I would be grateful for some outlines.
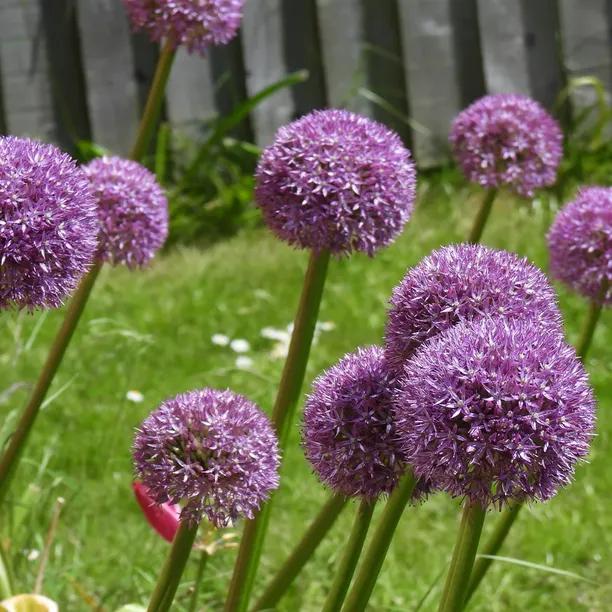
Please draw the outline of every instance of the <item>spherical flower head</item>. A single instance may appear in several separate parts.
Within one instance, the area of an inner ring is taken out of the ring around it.
[[[277,439],[269,421],[257,406],[244,397],[227,390],[204,389],[181,394],[164,402],[146,418],[137,433],[133,448],[135,470],[157,504],[183,502],[181,519],[195,525],[205,516],[217,527],[226,526],[241,517],[251,518],[273,490],[278,487],[279,452]]]
[[[372,346],[359,349],[355,352],[347,355],[314,381],[312,391],[306,402],[302,436],[306,455],[321,481],[337,492],[345,495],[373,499],[392,490],[407,467],[399,448],[392,413],[392,403],[395,381],[386,367],[382,347]],[[420,487],[417,497],[424,491]]]
[[[499,315],[506,318],[529,317],[536,324],[559,331],[562,323],[554,292],[545,275],[527,260],[505,251],[495,250],[480,245],[460,244],[446,246],[433,252],[408,272],[392,293],[385,336],[385,349],[389,367],[399,374],[404,363],[424,341],[465,320],[470,320],[486,315]]]
[[[175,46],[184,45],[189,52],[198,52],[203,56],[208,47],[226,44],[235,36],[241,23],[244,0],[123,0],[133,27],[138,30],[145,30],[153,41],[158,42],[165,38],[171,40]]]
[[[486,188],[496,188],[507,187],[522,197],[533,197],[534,190],[554,184],[562,153],[563,134],[557,122],[536,102],[528,97],[512,94],[487,95],[472,104],[456,117],[451,128],[450,141],[455,158],[467,179]]]
[[[612,304],[612,187],[585,187],[579,191],[577,197],[559,212],[548,234],[551,273],[555,277],[564,282],[578,292],[597,302],[607,305]]]
[[[334,109],[313,112],[282,128],[277,132],[274,143],[263,152],[256,173],[256,200],[270,229],[280,238],[297,247],[330,251],[337,254],[348,254],[356,250],[372,255],[379,249],[391,243],[400,232],[412,213],[415,191],[416,174],[410,153],[403,145],[398,135],[379,123],[347,111]]]
[[[114,265],[123,264],[131,268],[140,267],[146,264],[164,243],[168,233],[168,206],[166,196],[152,173],[137,162],[116,157],[96,158],[83,168],[89,179],[98,204],[98,213],[100,221],[99,250],[98,256],[103,260]]]
[[[487,506],[492,504],[500,507],[509,503],[526,500],[547,500],[555,494],[558,488],[570,482],[576,462],[587,454],[594,427],[594,398],[584,369],[573,348],[565,343],[561,334],[535,326],[528,320],[507,320],[501,317],[487,317],[459,325],[427,342],[405,366],[403,379],[395,399],[395,416],[402,447],[417,476],[429,479],[433,487]]]
[[[30,309],[58,307],[76,287],[79,280],[92,263],[95,251],[98,226],[95,202],[87,178],[74,160],[54,146],[22,138],[0,136],[0,309],[13,307]]]

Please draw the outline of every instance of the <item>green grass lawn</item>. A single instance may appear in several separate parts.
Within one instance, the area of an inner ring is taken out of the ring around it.
[[[0,534],[11,555],[18,591],[31,591],[39,564],[31,550],[41,551],[56,497],[66,499],[45,577],[44,592],[70,611],[101,609],[111,611],[127,602],[146,603],[168,547],[149,527],[132,497],[130,447],[134,428],[163,398],[198,387],[230,387],[270,410],[283,361],[270,355],[273,344],[259,334],[264,326],[284,327],[292,320],[307,256],[276,241],[264,229],[245,233],[204,250],[176,250],[159,258],[149,270],[131,273],[123,269],[105,269],[35,429],[11,492],[10,512],[3,516]],[[610,313],[604,313],[588,364],[599,402],[598,433],[589,462],[578,469],[576,481],[549,503],[531,507],[521,515],[502,555],[579,574],[584,580],[501,562],[492,569],[470,609],[483,611],[610,610],[612,598],[612,458],[609,373],[612,344]],[[322,333],[311,354],[305,391],[313,377],[357,345],[381,342],[387,298],[406,270],[436,246],[461,240],[467,233],[479,196],[438,180],[421,188],[419,209],[396,244],[372,259],[361,256],[332,262],[319,320],[333,322],[336,328]],[[412,610],[445,568],[453,546],[458,520],[458,501],[438,494],[421,506],[406,509],[371,602],[371,610]],[[21,408],[62,315],[57,312],[46,315],[3,313],[0,317],[0,411],[5,434],[16,412]],[[327,495],[312,474],[299,446],[299,423],[294,425],[257,587],[277,568]],[[519,201],[498,201],[483,242],[519,252],[545,268],[547,263],[544,233],[551,216],[539,202],[533,211]],[[355,506],[350,506],[278,609],[319,611],[350,526]],[[210,561],[201,595],[202,609],[220,611],[236,551],[220,550]],[[575,342],[587,307],[583,300],[558,287],[569,340]],[[251,370],[235,368],[236,353],[210,342],[214,332],[250,341]],[[185,575],[174,610],[184,610],[197,563],[195,555]],[[422,610],[435,610],[441,585],[438,579]],[[138,404],[125,399],[128,390],[141,391],[145,400]],[[493,512],[488,517],[485,532],[496,519]]]

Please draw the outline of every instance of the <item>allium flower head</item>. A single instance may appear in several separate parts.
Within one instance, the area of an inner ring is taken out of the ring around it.
[[[483,315],[500,315],[506,318],[529,317],[538,324],[553,329],[561,329],[561,317],[553,290],[544,274],[526,260],[506,251],[494,250],[480,245],[460,244],[447,246],[434,251],[408,272],[402,281],[394,290],[391,298],[385,337],[386,356],[390,367],[397,372],[401,371],[403,364],[424,341],[462,321],[477,318]]]
[[[602,301],[602,290],[605,284],[607,288],[603,301],[607,305],[612,304],[612,187],[585,187],[579,191],[576,199],[563,208],[556,218],[548,234],[551,274],[580,293],[596,301]]]
[[[535,101],[525,96],[510,94],[487,95],[469,106],[456,117],[451,128],[450,141],[454,155],[466,178],[486,188],[507,187],[523,197],[533,197],[534,190],[554,184],[558,166],[562,156],[562,133],[556,121]]]
[[[19,308],[58,307],[73,290],[92,262],[95,251],[98,226],[95,203],[87,178],[70,157],[54,146],[22,138],[0,136],[0,309],[15,306]]]
[[[256,173],[256,200],[270,229],[280,238],[297,247],[329,251],[339,254],[361,251],[371,255],[380,248],[389,244],[400,233],[411,214],[415,195],[415,170],[410,153],[403,145],[398,135],[382,125],[364,117],[344,110],[324,110],[311,113],[279,129],[273,144],[262,153]]]
[[[133,448],[134,459],[137,475],[147,487],[150,495],[158,504],[183,502],[181,519],[197,525],[205,515],[216,527],[225,526],[241,517],[251,518],[272,490],[278,487],[279,453],[277,439],[267,418],[257,406],[242,396],[229,391],[206,389],[182,394],[164,402],[146,418],[137,433]]]
[[[485,506],[532,499],[547,500],[555,494],[558,488],[570,482],[576,462],[587,454],[594,427],[594,398],[584,369],[573,348],[565,343],[561,334],[535,326],[528,320],[510,320],[485,317],[453,328],[426,343],[405,366],[403,379],[395,400],[395,417],[402,447],[417,476],[430,479],[433,488],[444,490],[455,496],[464,496]]]
[[[244,0],[123,0],[134,29],[144,29],[154,41],[158,42],[165,38],[171,37],[177,46],[184,45],[190,53],[195,51],[203,55],[208,47],[228,43],[236,34],[240,25]]]
[[[406,468],[397,444],[396,433],[392,417],[392,398],[395,387],[393,379],[386,367],[382,348],[374,346],[360,349],[346,356],[314,381],[312,391],[307,400],[304,414],[303,439],[306,455],[320,479],[334,490],[345,495],[372,498],[391,491]]]
[[[100,221],[99,255],[103,260],[115,265],[124,264],[131,268],[142,266],[150,260],[164,243],[168,233],[168,208],[166,196],[151,172],[137,162],[116,157],[96,158],[83,168],[89,178],[98,203],[98,213]]]

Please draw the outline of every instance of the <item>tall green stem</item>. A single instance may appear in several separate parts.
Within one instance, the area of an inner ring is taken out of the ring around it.
[[[361,612],[365,610],[381,569],[396,528],[404,510],[411,496],[416,483],[415,478],[410,470],[402,478],[390,496],[378,520],[376,527],[359,568],[355,580],[344,605],[343,612]]]
[[[192,527],[186,522],[181,522],[173,540],[170,551],[163,566],[146,612],[165,612],[170,609],[182,575],[191,551],[198,529],[197,525]]]
[[[475,244],[480,241],[483,231],[489,216],[497,193],[497,189],[489,189],[485,194],[468,238],[468,242]]]
[[[167,83],[175,55],[175,43],[170,37],[165,43],[159,56],[150,90],[148,96],[140,123],[135,142],[131,151],[130,158],[136,161],[140,161],[146,153],[152,138],[157,121],[159,118]]]
[[[459,612],[463,609],[469,582],[484,521],[486,511],[481,505],[466,501],[451,563],[439,607],[439,612]]]
[[[375,505],[375,501],[369,500],[363,500],[357,510],[352,530],[330,591],[323,607],[323,612],[340,612],[343,603],[349,588],[370,524]]]
[[[584,361],[590,348],[596,327],[601,314],[602,308],[609,286],[609,282],[603,281],[597,300],[591,300],[588,312],[581,335],[576,348],[577,354]]]
[[[194,585],[194,589],[190,603],[189,612],[196,612],[197,608],[197,602],[205,567],[209,558],[209,554],[203,549],[200,554],[200,558],[199,562],[195,581]]]
[[[284,563],[281,568],[268,585],[252,609],[252,612],[274,608],[287,591],[296,577],[311,557],[318,546],[334,524],[337,518],[347,503],[347,499],[343,496],[335,494],[331,496],[310,525],[299,542]]]
[[[294,328],[272,415],[272,420],[278,435],[281,452],[285,449],[290,428],[300,395],[324,286],[330,256],[328,251],[317,252],[313,251],[310,256],[308,267],[305,275],[301,297],[294,323]],[[254,581],[269,520],[270,509],[274,498],[273,496],[253,520],[247,521],[242,534],[240,546],[225,606],[225,612],[242,612],[246,610]]]
[[[479,556],[474,565],[471,574],[464,603],[468,602],[484,577],[493,561],[489,556],[496,556],[504,542],[523,505],[522,503],[517,503],[506,510],[502,513],[497,523],[493,532],[482,548],[479,552]]]
[[[52,381],[61,363],[67,347],[76,328],[101,267],[101,263],[97,262],[84,277],[69,304],[62,324],[51,347],[38,379],[27,404],[9,440],[0,460],[0,504],[4,498],[13,476],[22,452]]]
[[[81,281],[69,304],[62,324],[52,344],[47,358],[28,403],[25,408],[0,460],[0,505],[3,500],[25,444],[50,386],[58,369],[81,316],[102,266],[102,262],[96,262]],[[153,81],[139,126],[134,147],[131,153],[131,159],[139,161],[147,150],[161,109],[165,88],[175,53],[172,41],[168,40],[160,56]]]

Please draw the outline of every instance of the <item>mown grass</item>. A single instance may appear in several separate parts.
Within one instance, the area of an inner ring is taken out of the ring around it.
[[[285,327],[292,319],[307,256],[276,241],[263,229],[246,233],[205,250],[175,250],[159,258],[151,268],[138,274],[121,269],[105,269],[52,391],[58,393],[41,415],[14,486],[0,533],[11,557],[18,591],[32,590],[38,563],[29,551],[41,549],[56,497],[63,496],[66,501],[45,578],[44,592],[62,604],[62,610],[114,609],[127,602],[146,602],[167,547],[146,524],[132,496],[130,447],[134,426],[165,397],[201,386],[232,387],[270,410],[283,362],[270,356],[271,343],[259,335],[264,326]],[[503,553],[508,556],[577,573],[586,581],[505,563],[496,563],[471,606],[479,611],[550,610],[607,610],[612,600],[611,432],[609,373],[612,343],[609,313],[604,313],[588,363],[599,401],[598,433],[589,463],[579,467],[575,483],[547,504],[535,506],[521,516]],[[316,374],[356,346],[381,341],[388,295],[407,269],[437,245],[459,241],[466,236],[479,196],[442,177],[422,185],[418,211],[397,243],[371,260],[360,256],[332,263],[319,319],[336,323],[334,330],[322,333],[311,355],[305,389]],[[439,494],[420,507],[406,510],[371,603],[371,610],[412,610],[433,583],[422,610],[434,610],[441,585],[436,581],[451,552],[458,520],[457,502]],[[15,412],[22,406],[62,315],[57,312],[46,315],[3,313],[0,318],[0,412],[6,433]],[[294,426],[259,578],[259,586],[281,562],[327,495],[311,473],[299,446],[299,424]],[[483,242],[519,252],[546,268],[545,231],[553,215],[544,201],[533,207],[507,199],[497,202]],[[281,610],[319,611],[351,522],[351,506],[282,602]],[[201,610],[220,610],[233,562],[234,550],[216,553],[208,566],[201,596]],[[249,340],[254,367],[248,371],[235,368],[235,353],[210,342],[214,332]],[[575,342],[586,309],[583,300],[558,287],[569,340]],[[175,610],[183,611],[196,565],[195,555],[180,590]],[[127,390],[139,390],[145,397],[141,404],[126,400]],[[495,522],[491,513],[485,530]]]

